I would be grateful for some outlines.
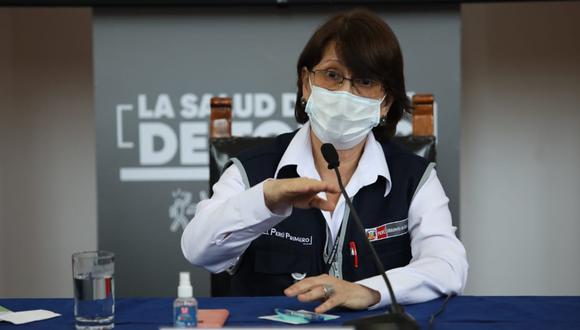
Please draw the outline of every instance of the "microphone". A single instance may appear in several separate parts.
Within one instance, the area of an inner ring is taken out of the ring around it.
[[[325,160],[328,164],[328,169],[336,169],[338,168],[340,163],[338,154],[335,148],[332,144],[328,143],[324,143],[321,147],[321,151],[323,156]],[[339,182],[340,180],[340,175],[339,177]]]
[[[345,322],[344,325],[349,325],[353,326],[358,330],[378,330],[401,329],[419,329],[418,323],[408,314],[404,310],[403,306],[398,304],[390,282],[376,251],[371,243],[368,239],[364,239],[368,248],[371,250],[375,266],[382,276],[387,286],[391,300],[391,312],[387,314],[382,314],[353,320]],[[336,175],[338,180],[339,187],[360,232],[366,238],[367,236],[364,227],[344,187],[338,168],[340,163],[338,154],[334,146],[329,143],[324,143],[321,148],[321,152],[325,160],[328,164],[328,169],[334,169]]]

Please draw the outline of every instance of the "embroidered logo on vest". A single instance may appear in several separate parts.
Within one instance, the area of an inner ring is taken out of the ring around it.
[[[365,229],[367,237],[369,241],[377,241],[403,235],[408,232],[408,220],[404,219],[399,221],[391,222],[375,227]]]
[[[265,235],[279,238],[284,239],[295,242],[300,243],[304,245],[312,245],[313,241],[313,237],[311,236],[297,236],[290,234],[292,233],[277,230],[274,226],[272,228],[264,232],[263,235]]]

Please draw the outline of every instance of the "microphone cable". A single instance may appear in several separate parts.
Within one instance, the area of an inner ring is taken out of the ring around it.
[[[455,294],[451,293],[452,294],[448,294],[438,311],[431,315],[429,320],[428,329],[431,330],[435,327],[434,326],[435,318],[441,315],[445,310],[448,304],[448,303],[451,299],[451,298],[455,296]]]

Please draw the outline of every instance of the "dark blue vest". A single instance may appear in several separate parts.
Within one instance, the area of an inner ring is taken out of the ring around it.
[[[386,270],[407,265],[411,259],[410,237],[407,228],[408,211],[411,201],[428,164],[426,160],[388,142],[382,144],[392,181],[391,192],[384,198],[385,180],[382,176],[374,183],[359,190],[353,199],[353,203],[360,216],[366,231],[366,235],[359,232],[354,221],[347,219],[344,234],[336,239],[340,241],[340,249],[337,254],[339,272],[343,279],[353,282],[379,274],[373,264],[371,252],[362,241],[370,238]],[[319,275],[328,271],[323,255],[332,249],[326,241],[329,234],[324,217],[318,209],[301,209],[295,208],[290,216],[254,240],[242,256],[232,277],[231,286],[231,294],[238,296],[251,296],[282,295],[284,289],[293,284],[295,280],[291,274]],[[251,187],[274,175],[280,160],[295,133],[287,133],[279,136],[273,144],[244,152],[237,157],[243,166]],[[277,178],[289,178],[298,177],[295,166],[285,166],[279,172]]]

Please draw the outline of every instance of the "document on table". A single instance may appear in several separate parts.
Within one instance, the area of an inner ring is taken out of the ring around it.
[[[60,316],[60,314],[56,313],[46,310],[33,310],[27,311],[13,312],[7,309],[0,305],[0,321],[6,321],[17,325],[37,321],[48,319]]]

